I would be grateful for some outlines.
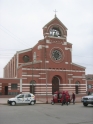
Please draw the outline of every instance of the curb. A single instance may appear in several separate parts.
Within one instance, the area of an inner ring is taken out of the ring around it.
[[[49,103],[45,103],[38,102],[38,103],[35,104],[51,104]],[[4,103],[0,103],[0,105],[8,105],[10,104]],[[26,104],[28,104],[27,102]],[[24,104],[25,104],[25,103],[24,102]]]
[[[0,103],[0,105],[8,105],[10,104],[4,103]],[[40,102],[36,103],[37,104],[52,104],[50,103],[38,103]],[[74,102],[77,103],[82,103],[80,101],[78,102]],[[58,104],[60,103],[56,103],[54,104]],[[71,104],[73,104],[72,102]],[[25,103],[24,102],[24,104],[25,104]]]

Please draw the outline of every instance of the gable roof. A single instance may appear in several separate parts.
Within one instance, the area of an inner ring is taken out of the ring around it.
[[[27,48],[29,49],[20,50],[22,51],[18,51],[15,53],[19,53],[19,54],[27,52],[32,50],[32,48]]]
[[[55,16],[55,18],[53,19],[44,26],[43,29],[45,27],[55,20],[56,20],[60,21],[58,22],[61,23],[66,30],[67,30],[66,26]]]
[[[85,69],[86,69],[86,67],[73,63],[72,64],[72,65]]]

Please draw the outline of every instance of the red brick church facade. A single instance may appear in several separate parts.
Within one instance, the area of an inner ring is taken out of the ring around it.
[[[85,67],[76,64],[72,62],[72,44],[68,42],[67,41],[67,29],[63,23],[55,16],[52,20],[43,27],[43,33],[44,39],[38,41],[38,43],[32,48],[16,52],[16,53],[4,68],[4,78],[0,78],[0,93],[4,95],[4,94],[9,95],[15,95],[19,93],[20,92],[31,92],[38,96],[50,96],[56,91],[68,90],[70,92],[74,92],[77,94],[85,94],[87,90],[87,81],[85,75]]]

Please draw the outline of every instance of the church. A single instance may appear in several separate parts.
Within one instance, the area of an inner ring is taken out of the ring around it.
[[[55,14],[55,17],[50,21],[43,27],[43,34],[44,38],[38,41],[36,45],[32,48],[19,51],[16,52],[16,53],[4,68],[4,78],[0,79],[0,93],[3,95],[15,95],[22,92],[31,92],[37,96],[43,98],[44,96],[49,97],[56,91],[62,91],[66,90],[70,93],[75,92],[75,94],[86,94],[87,88],[87,81],[85,75],[85,70],[86,68],[82,66],[72,62],[72,45],[71,43],[67,41],[67,29],[65,25],[61,22]]]

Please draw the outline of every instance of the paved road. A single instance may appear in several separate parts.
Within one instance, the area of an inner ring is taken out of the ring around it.
[[[83,103],[76,103],[75,105],[71,104],[67,106],[68,105],[61,106],[61,104],[57,104],[53,105],[49,104],[37,104],[30,106],[32,105],[20,105],[14,106],[4,105],[0,105],[0,124],[93,124],[93,106],[84,107],[82,104]]]

